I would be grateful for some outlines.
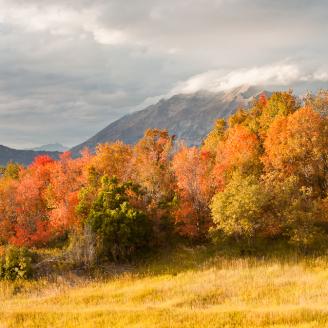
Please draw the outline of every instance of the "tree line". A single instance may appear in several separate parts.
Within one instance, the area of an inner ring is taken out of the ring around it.
[[[11,162],[1,170],[0,187],[0,244],[33,247],[44,247],[60,241],[74,243],[87,253],[93,250],[94,254],[116,261],[129,259],[146,249],[161,247],[174,237],[184,238],[194,242],[202,242],[211,239],[228,239],[251,242],[256,239],[281,240],[302,247],[327,244],[328,235],[328,91],[322,90],[315,95],[309,94],[301,100],[291,92],[276,92],[269,96],[263,94],[253,100],[249,108],[240,108],[227,119],[218,119],[200,147],[189,147],[178,141],[165,130],[149,129],[135,145],[127,145],[120,141],[98,145],[94,154],[86,150],[76,159],[72,158],[69,152],[63,153],[58,161],[44,155],[37,157],[28,168]]]

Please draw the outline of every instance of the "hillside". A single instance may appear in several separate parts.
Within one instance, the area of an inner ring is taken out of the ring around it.
[[[188,145],[199,145],[204,137],[208,134],[213,125],[214,120],[218,118],[225,118],[232,114],[240,106],[247,106],[252,99],[258,95],[261,91],[260,87],[243,86],[229,91],[214,93],[203,91],[191,94],[182,94],[176,95],[168,99],[162,99],[156,104],[150,106],[144,109],[125,116],[110,124],[98,133],[83,143],[73,148],[72,152],[76,155],[84,148],[94,149],[98,143],[104,143],[110,141],[121,140],[126,143],[132,144],[142,137],[145,130],[149,128],[155,128],[168,129],[170,133],[180,139],[184,140]]]
[[[149,328],[203,328],[224,327],[229,328],[272,327],[327,327],[328,321],[327,305],[328,299],[328,291],[327,278],[328,274],[326,257],[315,258],[284,255],[284,258],[228,257],[220,254],[209,256],[208,250],[203,247],[197,248],[181,248],[173,254],[157,258],[155,263],[150,263],[138,268],[125,266],[117,267],[108,267],[108,273],[100,279],[88,280],[73,274],[59,277],[55,280],[46,280],[10,283],[0,281],[0,326],[10,328],[18,327],[87,328],[107,327],[116,328],[136,327]]]
[[[55,159],[58,159],[60,154],[59,152],[43,151],[22,150],[18,150],[1,145],[0,146],[0,165],[5,165],[9,162],[11,161],[19,163],[24,165],[28,165],[33,162],[33,161],[36,156],[43,155],[48,155]]]

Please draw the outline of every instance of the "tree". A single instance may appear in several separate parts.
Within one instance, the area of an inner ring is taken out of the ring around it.
[[[308,93],[304,99],[305,107],[307,107],[311,108],[322,116],[328,116],[328,90],[326,90],[320,89],[316,95],[311,94],[313,93]]]
[[[70,152],[66,152],[61,155],[59,160],[53,163],[52,169],[50,173],[49,184],[44,194],[45,199],[49,210],[49,217],[50,223],[54,231],[58,234],[63,234],[68,231],[79,229],[81,226],[80,221],[75,209],[78,204],[78,194],[81,188],[87,184],[87,177],[86,168],[89,164],[90,160],[90,153],[83,153],[81,157],[76,159],[72,159]]]
[[[248,176],[244,176],[238,172],[235,172],[223,192],[218,192],[213,198],[211,205],[211,211],[215,228],[214,229],[223,231],[228,236],[232,236],[239,238],[251,239],[261,232],[265,226],[266,207],[267,205],[268,199],[256,177],[250,175]]]
[[[148,247],[151,236],[151,227],[150,222],[145,213],[133,207],[129,201],[129,194],[134,193],[138,193],[138,186],[131,183],[119,183],[116,178],[109,179],[105,175],[102,179],[102,186],[98,193],[96,198],[87,217],[86,224],[91,226],[92,230],[96,233],[102,254],[108,256],[115,261],[119,261],[129,259],[138,252]],[[83,203],[80,207],[83,208]]]
[[[259,120],[260,134],[265,137],[266,132],[271,125],[274,120],[278,117],[286,117],[291,114],[292,114],[300,108],[300,104],[298,99],[294,96],[291,90],[287,92],[274,92],[271,96],[267,101],[265,106],[263,107],[261,115],[259,116]]]
[[[317,195],[323,197],[327,194],[328,170],[328,121],[310,108],[303,108],[287,117],[277,118],[269,129],[264,143],[265,153],[262,159],[265,167],[266,172],[277,171],[283,179],[292,175],[297,177],[301,187],[311,187]]]
[[[144,137],[140,139],[133,149],[133,155],[131,163],[132,169],[131,180],[140,185],[144,192],[143,201],[143,211],[152,219],[159,243],[166,242],[167,236],[171,231],[172,227],[172,219],[171,217],[172,207],[175,195],[175,178],[171,166],[171,160],[173,148],[174,137],[170,136],[167,130],[149,129],[145,131]]]
[[[7,243],[11,239],[14,234],[14,226],[17,220],[16,203],[16,193],[18,182],[14,179],[8,177],[0,178],[0,243]]]
[[[325,201],[317,198],[312,189],[301,185],[298,176],[292,176],[281,178],[277,172],[272,172],[263,176],[265,191],[270,197],[270,203],[267,210],[271,215],[271,220],[267,222],[265,230],[269,232],[268,236],[277,236],[286,238],[292,244],[302,247],[312,246],[316,241],[322,241],[322,237],[327,228],[328,219],[325,208]]]
[[[19,174],[22,168],[19,164],[13,162],[9,162],[5,168],[4,171],[4,177],[12,178],[17,180],[19,178]]]
[[[210,157],[209,153],[205,151],[201,151],[195,147],[189,148],[183,145],[173,158],[173,168],[177,182],[178,207],[175,213],[175,219],[178,230],[181,234],[198,239],[204,239],[208,230],[211,225],[211,219],[209,213],[209,202],[214,193],[215,188],[214,179],[212,179],[211,172],[213,166],[213,162]]]
[[[20,246],[28,246],[44,244],[54,237],[49,221],[47,202],[44,197],[44,193],[48,186],[50,181],[50,174],[53,168],[54,160],[48,156],[40,156],[35,158],[34,162],[30,165],[28,169],[21,173],[20,179],[16,191],[15,197],[17,218],[14,227],[14,234],[10,239],[10,243]]]
[[[219,142],[221,141],[224,135],[224,133],[226,129],[226,121],[223,119],[216,119],[215,123],[213,128],[206,137],[203,142],[202,149],[203,150],[213,153],[215,156]]]
[[[259,160],[260,144],[257,136],[246,127],[242,125],[235,125],[235,126],[227,130],[225,136],[218,146],[216,158],[216,163],[214,169],[214,174],[218,188],[222,189],[229,180],[234,171],[238,170],[243,174],[248,175],[252,174],[259,175],[261,171],[261,164]]]
[[[96,151],[96,155],[91,159],[90,166],[93,166],[97,173],[101,176],[106,175],[111,176],[115,176],[119,179],[123,181],[129,180],[131,173],[132,149],[131,145],[127,145],[120,141],[109,144],[98,144]]]

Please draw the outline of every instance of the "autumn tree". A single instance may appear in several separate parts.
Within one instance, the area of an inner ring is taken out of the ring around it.
[[[215,181],[212,177],[213,160],[212,162],[209,152],[200,150],[195,147],[189,148],[183,145],[173,158],[173,168],[177,181],[178,207],[175,213],[175,219],[179,232],[185,235],[198,239],[204,239],[211,224],[211,219],[209,213],[209,202],[215,191]]]
[[[2,177],[0,180],[0,243],[7,243],[13,237],[14,233],[14,227],[16,223],[17,219],[16,204],[16,195],[18,183],[16,180],[9,177]]]
[[[125,181],[129,179],[131,175],[132,147],[120,141],[118,141],[110,144],[108,143],[98,145],[96,151],[96,155],[91,159],[90,164],[100,176],[106,175],[111,176],[116,176],[120,181]]]
[[[72,160],[70,152],[66,152],[61,155],[59,160],[53,163],[48,186],[44,194],[49,211],[49,217],[52,228],[58,233],[63,233],[80,228],[79,218],[76,212],[76,207],[78,203],[78,195],[81,188],[87,184],[87,174],[86,169],[90,161],[90,155],[88,152],[84,152],[81,157]]]
[[[35,158],[34,162],[23,172],[21,174],[18,186],[16,190],[16,209],[17,215],[14,227],[14,235],[11,237],[10,242],[17,245],[23,245],[27,246],[38,245],[48,242],[54,236],[49,221],[48,210],[47,203],[44,196],[50,181],[50,175],[54,165],[54,160],[48,156],[44,155]]]
[[[144,210],[154,221],[154,226],[160,239],[161,232],[166,229],[170,229],[171,221],[171,213],[172,203],[174,199],[175,181],[174,175],[171,168],[171,160],[173,148],[174,137],[170,136],[167,130],[149,129],[133,148],[132,167],[131,179],[142,187],[144,191]]]
[[[259,160],[260,144],[257,136],[246,127],[242,125],[237,125],[228,129],[223,139],[219,144],[217,149],[216,162],[214,169],[214,174],[218,188],[222,189],[229,180],[233,172],[237,170],[246,175],[251,174],[259,175],[261,172],[261,164]]]
[[[269,127],[276,117],[285,117],[293,113],[300,108],[300,102],[290,89],[288,92],[275,92],[269,97],[264,93],[261,94],[253,99],[249,108],[245,109],[241,108],[228,118],[229,127],[233,127],[237,125],[242,125],[246,127],[251,131],[256,134],[262,139],[265,138],[266,132]]]
[[[309,93],[305,96],[304,100],[305,106],[311,108],[318,113],[323,116],[328,116],[328,90],[321,89],[315,94]]]
[[[16,180],[19,178],[19,174],[22,168],[22,166],[17,163],[12,162],[10,161],[6,166],[4,169],[3,174],[4,177],[11,178]]]
[[[225,191],[218,192],[213,198],[211,205],[211,210],[215,229],[223,231],[228,236],[239,238],[251,239],[261,232],[265,226],[266,207],[268,202],[267,196],[264,192],[257,178],[251,175],[245,176],[241,175],[239,171],[234,174],[224,190]]]
[[[327,194],[328,162],[328,121],[310,108],[304,108],[286,117],[277,118],[269,129],[267,135],[264,145],[265,149],[265,153],[263,160],[266,172],[276,172],[282,177],[297,176],[301,187],[303,186],[313,188],[314,193],[323,197]]]
[[[215,155],[216,153],[219,142],[221,141],[224,135],[224,133],[226,129],[226,121],[223,119],[217,119],[215,122],[213,129],[212,129],[203,141],[202,147],[202,151],[203,150],[210,152]]]

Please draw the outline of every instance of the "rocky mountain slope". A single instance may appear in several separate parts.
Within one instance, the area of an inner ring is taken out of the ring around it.
[[[78,155],[81,150],[86,147],[93,150],[98,143],[110,142],[117,140],[121,140],[126,143],[132,144],[142,137],[144,132],[148,128],[155,128],[168,129],[171,134],[176,135],[177,139],[182,139],[189,145],[199,145],[204,137],[206,136],[212,127],[215,119],[229,117],[239,106],[247,106],[251,100],[262,92],[260,87],[241,86],[232,90],[213,93],[202,91],[191,94],[182,94],[176,95],[168,99],[162,99],[156,104],[150,106],[144,109],[125,116],[110,124],[98,133],[83,143],[71,149],[74,155]]]

